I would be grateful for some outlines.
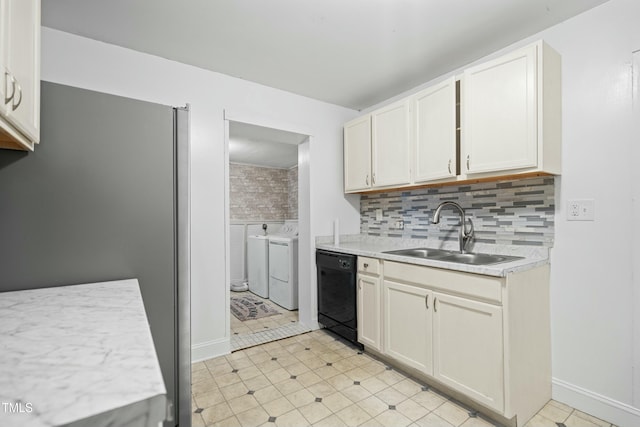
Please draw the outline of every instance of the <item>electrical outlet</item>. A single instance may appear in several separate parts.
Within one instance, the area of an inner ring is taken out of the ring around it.
[[[382,209],[379,208],[375,210],[376,221],[382,221],[383,219],[383,213]]]
[[[404,222],[403,220],[399,220],[395,222],[396,228],[396,229],[403,230],[404,228]]]
[[[594,199],[569,199],[567,205],[567,221],[594,221],[595,217],[595,203]]]

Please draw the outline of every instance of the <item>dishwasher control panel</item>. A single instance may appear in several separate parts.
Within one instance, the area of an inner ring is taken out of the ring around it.
[[[350,269],[352,268],[352,264],[351,260],[345,259],[339,259],[338,262],[341,268],[344,269]]]

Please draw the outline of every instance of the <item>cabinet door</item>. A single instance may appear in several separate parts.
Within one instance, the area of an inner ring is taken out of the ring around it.
[[[368,115],[349,122],[344,127],[344,170],[345,192],[365,190],[371,188],[371,125],[370,116]]]
[[[9,18],[6,28],[7,46],[4,80],[6,84],[7,96],[14,95],[6,106],[6,113],[9,120],[15,127],[35,142],[39,142],[40,75],[40,0],[6,0],[6,14]]]
[[[373,155],[372,159],[373,167],[372,183],[373,187],[396,185],[405,185],[411,182],[410,146],[409,142],[410,130],[409,103],[408,99],[383,108],[372,113],[372,149]]]
[[[384,280],[384,353],[407,365],[417,369],[427,374],[431,375],[433,371],[432,356],[432,292],[423,288]]]
[[[455,78],[452,77],[441,83],[418,93],[412,98],[413,106],[413,118],[415,134],[415,165],[414,182],[416,183],[456,176],[456,87]]]
[[[358,329],[358,341],[365,346],[380,350],[380,316],[381,312],[380,299],[380,278],[366,275],[359,275],[358,282],[358,302],[357,311]]]
[[[0,0],[0,74],[1,72],[0,81],[0,114],[6,115],[6,108],[7,104],[6,100],[7,88],[7,84],[11,81],[7,77],[6,61],[7,43],[8,39],[7,34],[7,26],[9,20],[7,14],[7,0]]]
[[[504,391],[503,374],[504,370],[502,322],[502,308],[489,304],[434,292],[433,338],[434,358],[434,376],[443,383],[500,412],[503,412]]]
[[[463,94],[462,138],[463,142],[462,158],[463,170],[469,173],[476,173],[498,171],[537,166],[537,75],[537,46],[531,46],[490,62],[465,70],[462,88]]]

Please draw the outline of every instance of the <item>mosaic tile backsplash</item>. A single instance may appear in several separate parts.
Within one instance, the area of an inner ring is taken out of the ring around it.
[[[431,224],[435,210],[440,203],[448,200],[456,202],[462,206],[468,218],[472,220],[475,230],[475,242],[492,244],[523,245],[552,247],[554,236],[555,193],[553,176],[519,180],[430,188],[365,195],[361,195],[361,234],[374,236],[450,240],[457,241],[460,221],[458,211],[447,207],[443,208],[439,224]],[[382,209],[383,221],[376,221],[376,209]],[[399,220],[404,220],[404,230],[398,229],[395,224]]]
[[[296,182],[293,186],[290,182],[294,174],[290,170],[261,167],[249,165],[230,163],[229,168],[230,196],[230,220],[257,220],[261,221],[274,220],[297,219],[297,170],[295,174]],[[291,198],[295,196],[295,212],[290,211]],[[292,196],[289,188],[295,189],[296,195]]]

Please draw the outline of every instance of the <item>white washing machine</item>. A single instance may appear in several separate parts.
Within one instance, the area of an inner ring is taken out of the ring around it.
[[[248,279],[249,290],[260,297],[269,298],[269,236],[263,235],[252,235],[247,237],[247,257]]]
[[[287,221],[278,234],[268,236],[269,240],[269,296],[270,300],[288,310],[298,310],[298,231],[297,222],[291,221]]]

